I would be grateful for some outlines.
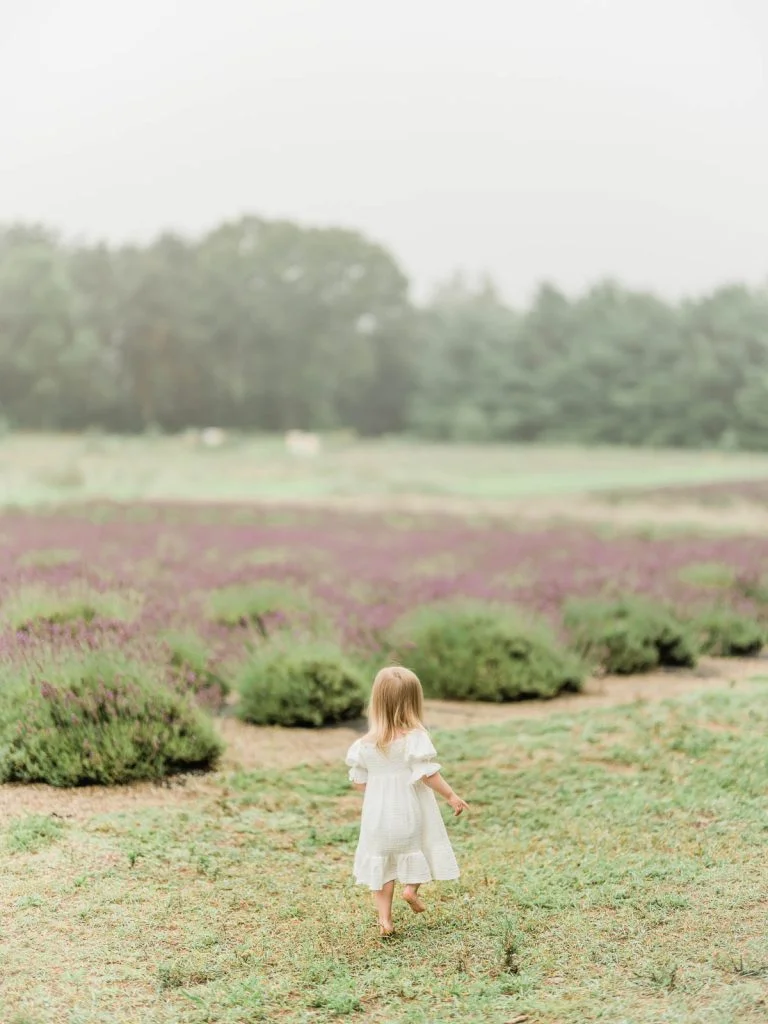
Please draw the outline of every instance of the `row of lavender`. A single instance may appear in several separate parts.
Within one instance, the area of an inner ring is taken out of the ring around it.
[[[206,639],[218,660],[237,656],[244,638],[210,611],[211,596],[229,587],[274,580],[305,592],[346,648],[375,652],[404,612],[455,597],[514,604],[548,618],[556,627],[566,600],[607,593],[641,593],[683,610],[722,601],[752,611],[752,598],[768,568],[768,538],[602,535],[584,528],[562,527],[521,531],[501,522],[465,521],[449,518],[378,517],[238,508],[122,506],[103,505],[37,515],[7,514],[0,518],[0,655],[10,656],[72,641],[98,647],[105,635],[125,649],[151,652],[158,636],[167,629],[191,629]],[[19,630],[11,612],[15,604],[39,601],[41,592],[59,593],[80,584],[133,603],[131,615],[102,613],[79,629],[54,627],[43,634]]]
[[[276,579],[308,591],[352,644],[367,643],[384,634],[405,611],[434,601],[462,597],[514,603],[556,621],[566,599],[609,592],[641,593],[682,608],[725,596],[736,602],[768,571],[768,538],[601,535],[586,528],[562,527],[521,531],[503,523],[310,513],[206,508],[101,506],[45,515],[7,514],[0,518],[0,614],[18,592],[35,588],[63,589],[80,580],[96,590],[131,594],[141,607],[130,623],[121,625],[132,642],[166,628],[192,626],[224,648],[236,642],[231,631],[218,625],[205,611],[210,594],[224,587]],[[21,639],[9,631],[7,618],[1,638],[6,650]],[[728,587],[738,579],[747,584],[740,588]]]
[[[122,782],[214,765],[222,744],[201,704],[218,707],[229,689],[236,689],[238,714],[256,723],[315,726],[357,717],[363,709],[367,671],[390,653],[409,660],[435,696],[472,700],[512,700],[578,689],[590,667],[632,673],[660,665],[693,665],[702,651],[748,654],[760,650],[765,639],[768,602],[768,540],[610,536],[571,527],[519,532],[506,523],[189,507],[99,506],[41,515],[7,514],[0,518],[0,781],[43,781],[61,785]]]

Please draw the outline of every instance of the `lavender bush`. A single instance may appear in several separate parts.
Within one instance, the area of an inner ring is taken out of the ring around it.
[[[580,654],[596,667],[612,673],[625,675],[650,671],[658,666],[671,667],[690,667],[696,664],[700,650],[694,626],[680,619],[671,609],[639,596],[616,600],[586,599],[569,602],[565,610],[565,621],[573,645]]]
[[[692,622],[699,633],[702,651],[711,655],[723,657],[745,657],[758,655],[766,641],[766,628],[757,618],[722,607],[715,607],[697,613]]]
[[[552,631],[543,623],[534,621],[511,608],[471,603],[428,606],[405,617],[398,625],[394,633],[401,657],[419,676],[428,696],[459,700],[508,701],[530,698],[551,698],[562,692],[580,690],[585,674],[584,666],[577,657],[563,648]]]
[[[288,726],[318,726],[332,724],[359,717],[362,713],[365,699],[364,680],[358,668],[339,649],[327,644],[285,644],[271,643],[253,653],[242,666],[238,680],[239,702],[237,706],[238,714],[243,720],[256,724],[274,724]]]
[[[291,626],[316,624],[319,618],[310,596],[296,587],[274,580],[263,580],[248,584],[235,584],[215,590],[208,596],[208,615],[215,623],[229,628],[244,627],[254,627],[262,637],[266,638],[271,634]]]
[[[171,676],[181,691],[189,690],[199,697],[203,697],[205,702],[214,706],[219,705],[230,690],[230,685],[225,673],[218,668],[211,647],[206,640],[190,630],[171,630],[163,635],[164,646],[167,650]]]
[[[138,612],[141,601],[140,595],[96,590],[76,581],[61,591],[56,591],[34,583],[22,587],[6,599],[0,610],[0,620],[15,631],[32,631],[45,626],[81,623],[87,625],[98,618],[111,621],[130,621]]]
[[[212,768],[222,748],[210,721],[184,697],[149,677],[145,667],[106,650],[51,659],[38,666],[30,665],[24,675],[9,670],[7,663],[0,672],[0,782],[44,782],[61,787],[95,783],[112,785],[144,779],[159,779],[166,775],[195,768]]]

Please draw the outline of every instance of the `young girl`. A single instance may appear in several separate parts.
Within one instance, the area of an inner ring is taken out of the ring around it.
[[[380,670],[374,681],[369,708],[369,733],[350,747],[346,758],[350,780],[356,788],[364,792],[360,837],[354,864],[356,883],[367,885],[374,892],[381,936],[393,934],[392,907],[395,880],[404,883],[403,898],[417,914],[426,908],[418,894],[419,886],[427,881],[458,879],[459,871],[434,793],[444,796],[457,816],[469,807],[466,802],[455,794],[440,774],[440,766],[435,760],[436,752],[423,724],[423,693],[419,678],[406,668],[391,667]]]

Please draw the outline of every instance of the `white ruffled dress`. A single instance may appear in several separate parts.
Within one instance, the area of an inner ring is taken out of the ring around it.
[[[350,748],[346,758],[351,782],[366,783],[362,812],[360,835],[354,863],[354,873],[357,884],[367,885],[372,890],[379,890],[388,882],[394,880],[407,884],[456,879],[460,873],[434,793],[422,780],[440,771],[435,749],[426,732],[415,730],[392,743],[386,752],[379,751],[373,742],[358,740]]]

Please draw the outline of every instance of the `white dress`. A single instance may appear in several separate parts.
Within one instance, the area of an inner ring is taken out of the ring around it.
[[[434,793],[422,780],[440,771],[440,766],[435,760],[436,752],[428,735],[420,730],[413,730],[404,737],[396,740],[383,753],[370,741],[358,740],[350,748],[346,758],[351,782],[367,783],[363,803],[360,834],[354,865],[355,881],[377,891],[391,880],[412,884],[459,878],[459,870]]]

